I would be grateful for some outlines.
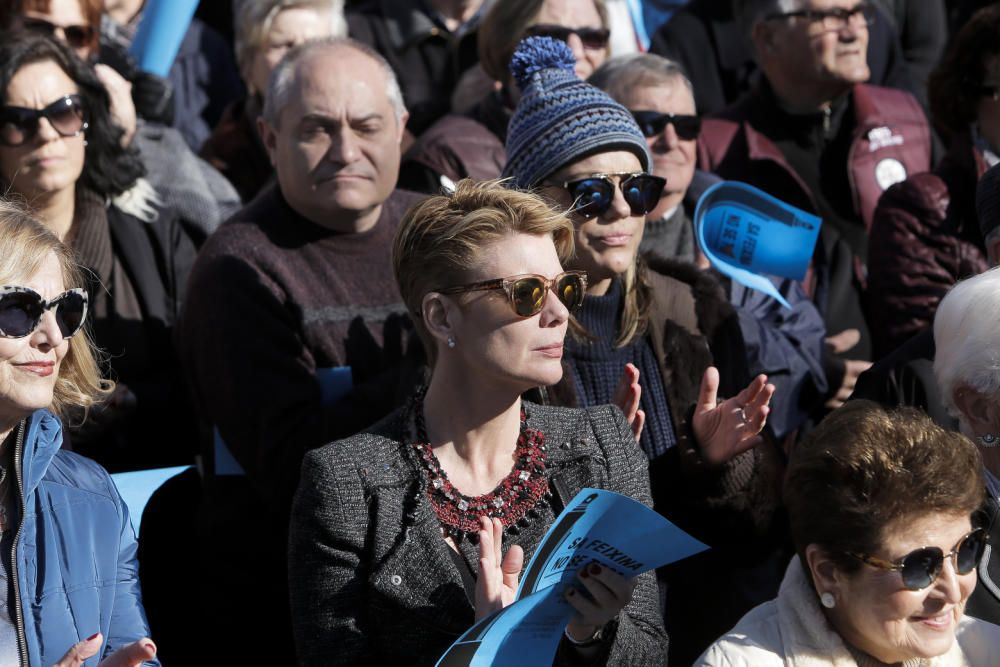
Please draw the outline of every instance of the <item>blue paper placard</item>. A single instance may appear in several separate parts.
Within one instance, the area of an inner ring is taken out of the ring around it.
[[[198,0],[146,0],[141,19],[129,51],[135,59],[139,69],[164,77],[168,75],[198,5]]]
[[[774,275],[799,281],[805,277],[819,234],[822,222],[820,218],[790,205],[758,189],[744,183],[725,181],[709,188],[698,201],[694,223],[701,249],[715,268],[739,283],[770,295],[787,308],[791,307],[766,275]]]
[[[169,479],[188,470],[192,466],[180,466],[131,472],[117,473],[111,476],[123,500],[128,508],[134,531],[138,533],[141,521],[142,513],[152,494]]]

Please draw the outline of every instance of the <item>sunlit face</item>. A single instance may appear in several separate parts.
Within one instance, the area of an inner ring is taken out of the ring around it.
[[[332,22],[329,12],[306,6],[295,6],[282,10],[273,18],[270,31],[264,36],[264,41],[256,50],[251,64],[248,83],[253,92],[263,95],[267,89],[270,76],[284,55],[292,48],[307,41],[327,37],[331,35]]]
[[[444,297],[459,306],[451,310],[450,320],[457,345],[453,348],[440,347],[437,363],[459,363],[487,386],[507,386],[515,396],[533,387],[555,385],[562,377],[562,347],[567,327],[569,312],[552,291],[548,293],[542,311],[525,319],[515,314],[504,291],[478,291],[465,294]],[[517,234],[482,249],[478,260],[468,273],[468,283],[477,282],[526,274],[537,274],[551,279],[563,272],[553,240],[547,236]]]
[[[915,658],[928,658],[946,653],[955,640],[955,631],[977,579],[975,569],[964,575],[956,574],[953,559],[947,559],[937,580],[925,589],[913,592],[904,588],[900,574],[865,565],[855,574],[840,578],[840,584],[835,591],[836,607],[828,612],[840,635],[850,644],[885,663],[901,662]],[[926,546],[937,546],[948,554],[964,535],[972,530],[968,515],[930,514],[915,519],[909,518],[890,525],[883,533],[882,548],[872,556],[894,562],[916,549]]]
[[[664,192],[664,196],[684,194],[690,185],[694,174],[697,154],[697,139],[680,139],[673,124],[668,123],[662,132],[646,139],[653,157],[652,174],[666,178],[667,182]],[[679,79],[675,79],[672,83],[654,86],[635,86],[627,94],[622,103],[631,111],[653,111],[664,114],[685,115],[696,115],[694,97],[685,84]]]
[[[398,121],[388,96],[385,74],[374,60],[350,47],[321,48],[304,57],[297,65],[298,76],[280,114],[279,128],[265,128],[263,136],[283,194],[293,208],[317,224],[336,227],[336,221],[373,212],[392,193],[398,176],[402,135],[405,119]]]
[[[62,336],[53,311],[46,311],[35,331],[23,338],[0,338],[0,426],[14,424],[38,409],[47,407],[52,403],[54,387],[59,374],[60,366],[69,348],[69,341]],[[0,282],[4,286],[13,285],[31,288],[48,300],[64,292],[65,288],[60,265],[55,253],[50,253],[39,269],[33,276],[23,279],[13,278]]]
[[[24,17],[43,20],[57,27],[54,36],[61,41],[67,42],[64,29],[70,26],[90,26],[83,12],[81,0],[49,0],[47,12],[36,9],[25,9],[22,13]],[[84,60],[88,60],[93,54],[91,46],[87,45],[74,49],[79,57]]]
[[[542,24],[563,26],[570,28],[603,28],[604,24],[595,4],[589,0],[545,0],[541,10],[532,23],[533,26]],[[607,48],[595,49],[586,47],[576,34],[569,36],[567,44],[573,52],[576,62],[575,70],[578,77],[586,80],[608,57]]]
[[[614,277],[623,273],[635,262],[645,223],[645,216],[633,214],[619,187],[619,178],[613,177],[616,185],[613,203],[605,213],[586,220],[575,214],[570,214],[575,226],[576,254],[570,264],[570,268],[587,271],[589,279],[589,284],[598,291]],[[643,171],[637,155],[627,151],[614,151],[591,156],[567,166],[545,179],[543,193],[554,201],[560,209],[569,209],[574,203],[565,188],[553,185],[585,178],[595,174],[634,173]]]
[[[791,82],[801,82],[805,85],[813,85],[817,83],[852,84],[866,82],[870,76],[867,60],[867,50],[869,33],[864,21],[859,18],[840,30],[830,30],[820,22],[809,21],[805,17],[770,21],[775,31],[771,43],[774,50],[772,62],[779,64]],[[801,8],[807,10],[853,9],[860,4],[859,0],[802,0]]]
[[[36,136],[18,147],[0,146],[0,175],[15,191],[29,199],[73,188],[83,170],[85,151],[83,132],[72,137],[62,137],[45,118],[40,118]],[[42,61],[23,66],[10,81],[4,100],[4,105],[36,109],[44,108],[65,96],[78,93],[78,88],[65,72],[52,61]]]

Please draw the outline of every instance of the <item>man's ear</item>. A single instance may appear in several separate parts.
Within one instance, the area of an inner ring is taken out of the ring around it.
[[[406,128],[409,116],[409,111],[404,111],[402,115],[397,122],[398,124],[397,133],[398,131],[397,141],[402,145],[406,130]]]
[[[750,38],[758,59],[772,52],[776,49],[776,34],[771,25],[767,21],[759,20],[753,24],[750,33]]]
[[[955,406],[961,414],[966,424],[977,434],[993,433],[997,417],[994,402],[975,389],[965,384],[961,384],[953,390],[952,398]]]
[[[258,116],[257,121],[257,129],[261,139],[262,143],[267,151],[272,168],[276,167],[276,128],[273,128],[262,116]]]

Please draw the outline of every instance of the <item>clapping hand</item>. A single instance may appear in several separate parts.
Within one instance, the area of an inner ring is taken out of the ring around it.
[[[759,435],[765,424],[770,409],[768,405],[775,389],[774,385],[768,384],[766,375],[759,375],[738,395],[720,403],[716,400],[719,383],[719,373],[715,367],[709,367],[703,376],[699,396],[693,417],[692,427],[701,451],[702,459],[710,465],[718,466],[763,442],[763,438]]]
[[[639,369],[629,362],[625,367],[622,377],[612,399],[612,403],[621,409],[631,427],[635,440],[639,442],[645,419],[645,412],[639,408],[641,395],[641,388],[639,384]]]
[[[506,556],[502,558],[502,547],[503,525],[499,519],[482,517],[479,533],[479,575],[476,588],[475,607],[477,621],[509,605],[514,601],[518,586],[519,576],[523,565],[524,555],[522,548],[517,545],[511,546]]]
[[[156,648],[152,641],[147,638],[143,639],[121,647],[99,663],[98,667],[138,667],[147,661],[154,659],[156,655]],[[81,667],[86,660],[97,654],[103,643],[103,636],[99,632],[89,638],[74,644],[58,663],[53,667]]]

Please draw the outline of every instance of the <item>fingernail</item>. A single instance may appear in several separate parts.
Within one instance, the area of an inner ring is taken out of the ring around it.
[[[86,641],[91,641],[98,637],[100,634],[100,632],[96,632],[98,633],[95,633],[86,639]]]
[[[151,642],[145,642],[144,647],[148,649],[154,653],[155,654],[157,650],[155,645]]]
[[[596,576],[600,574],[602,569],[600,565],[596,563],[592,563],[589,567],[589,573]]]

